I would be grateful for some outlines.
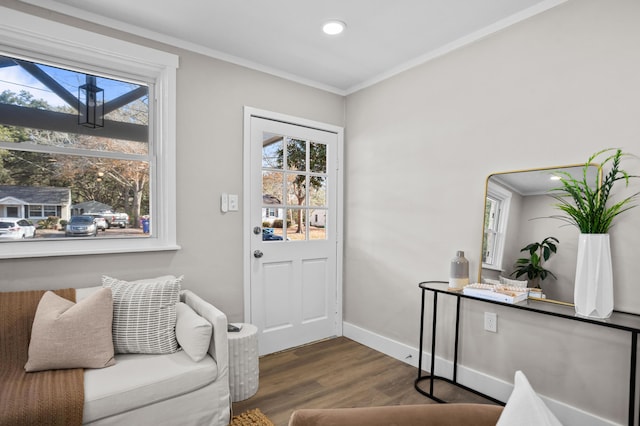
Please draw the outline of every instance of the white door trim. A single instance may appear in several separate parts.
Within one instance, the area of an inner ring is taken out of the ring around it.
[[[250,193],[251,173],[251,117],[257,117],[325,131],[335,133],[338,140],[337,207],[336,251],[337,255],[336,264],[336,321],[335,328],[337,336],[343,336],[343,223],[344,219],[343,184],[343,171],[342,167],[344,148],[344,131],[342,127],[288,115],[245,106],[243,120],[243,219],[243,283],[244,323],[252,323],[251,312],[251,255],[250,251],[251,241]]]

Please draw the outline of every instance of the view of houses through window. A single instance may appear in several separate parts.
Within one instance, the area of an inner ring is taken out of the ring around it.
[[[151,234],[150,217],[150,180],[153,157],[150,145],[149,118],[151,114],[149,100],[153,85],[79,71],[68,67],[46,64],[10,56],[0,56],[0,218],[26,219],[36,227],[35,238],[69,238],[73,236],[124,237],[146,237]],[[16,226],[3,228],[0,222],[0,240],[26,238]],[[70,222],[74,216],[92,216],[93,223],[83,224],[83,229],[71,229]]]

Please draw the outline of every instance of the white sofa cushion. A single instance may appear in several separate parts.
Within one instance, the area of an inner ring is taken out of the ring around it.
[[[177,316],[175,333],[178,343],[187,354],[196,362],[201,361],[207,354],[212,334],[212,324],[200,316],[191,308],[183,302],[176,303],[176,312]]]
[[[208,354],[202,361],[195,363],[183,350],[171,354],[159,355],[137,354],[124,354],[116,355],[116,364],[106,369],[85,370],[85,398],[83,422],[87,423],[181,395],[201,388],[215,381],[218,375],[217,363]]]

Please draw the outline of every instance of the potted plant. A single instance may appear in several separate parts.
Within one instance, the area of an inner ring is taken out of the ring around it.
[[[565,172],[556,173],[562,186],[552,190],[552,195],[558,202],[555,206],[565,214],[552,216],[577,227],[580,232],[574,292],[574,301],[577,313],[581,315],[602,318],[608,318],[613,310],[613,283],[609,236],[608,232],[617,216],[635,207],[634,201],[640,193],[636,192],[613,203],[609,203],[615,183],[621,181],[628,187],[630,179],[638,176],[631,175],[621,168],[621,160],[630,155],[617,148],[609,148],[593,154],[584,165],[582,179],[577,179]],[[597,169],[598,173],[595,182],[589,182],[587,176],[588,167],[600,156],[605,156]],[[604,168],[608,168],[608,172],[604,173]]]
[[[530,257],[518,258],[514,266],[515,270],[510,275],[518,278],[525,274],[533,287],[540,288],[540,283],[550,275],[557,278],[552,272],[543,267],[543,263],[549,260],[552,254],[557,252],[558,239],[554,237],[547,237],[540,242],[534,242],[521,249],[520,252],[528,252]]]

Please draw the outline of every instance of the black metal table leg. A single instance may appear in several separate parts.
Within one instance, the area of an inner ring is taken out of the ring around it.
[[[460,307],[461,299],[457,297],[456,308],[456,317],[455,330],[454,353],[453,376],[453,382],[457,385],[457,373],[458,357],[459,335],[459,327]]]
[[[631,353],[630,376],[629,399],[629,410],[628,425],[633,426],[635,418],[635,401],[636,379],[636,372],[637,350],[637,332],[631,332]],[[640,418],[639,423],[640,425]]]
[[[435,375],[437,321],[438,292],[433,292],[432,317],[431,349],[430,370],[428,375],[422,375],[422,358],[424,339],[424,321],[426,302],[426,289],[422,288],[420,336],[418,370],[418,376],[414,383],[415,389],[420,393],[439,403],[445,403],[448,402],[435,396],[434,391],[434,380],[441,380],[484,398],[497,404],[504,405],[504,402],[496,399],[480,392],[458,383],[457,378],[458,351],[459,341],[459,324],[461,299],[457,296],[456,309],[456,315],[454,353],[453,380],[445,377]],[[425,391],[419,387],[419,383],[424,380],[429,380],[429,392]],[[432,281],[432,283],[437,282],[447,284],[444,281]]]

